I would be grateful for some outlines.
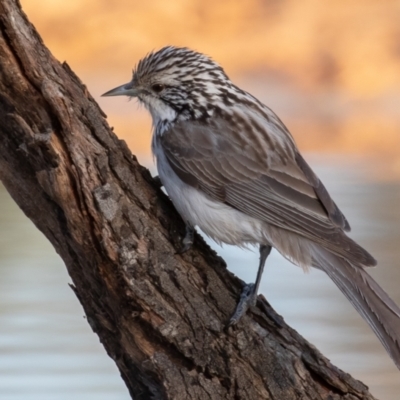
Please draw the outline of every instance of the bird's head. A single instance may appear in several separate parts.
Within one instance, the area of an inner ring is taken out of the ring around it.
[[[180,48],[169,46],[149,54],[139,62],[134,70],[132,79],[129,83],[122,85],[103,94],[103,96],[117,96],[124,95],[130,97],[135,97],[149,109],[155,125],[160,121],[173,121],[179,119],[199,118],[207,116],[214,103],[217,103],[231,85],[229,79],[221,67],[209,57],[186,48]]]

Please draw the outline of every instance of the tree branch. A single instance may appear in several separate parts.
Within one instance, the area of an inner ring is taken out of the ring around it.
[[[106,122],[104,114],[68,65],[55,60],[23,13],[18,2],[11,0],[0,0],[0,177],[14,199],[25,213],[46,236],[63,259],[74,284],[73,288],[84,309],[91,327],[98,335],[108,354],[116,363],[132,397],[140,399],[373,399],[364,385],[335,367],[313,347],[283,322],[261,295],[257,305],[235,328],[224,328],[239,298],[242,283],[226,270],[226,264],[196,235],[194,248],[181,256],[176,254],[180,239],[184,234],[184,225],[168,199],[160,190],[146,169],[140,166],[123,141],[118,140]]]

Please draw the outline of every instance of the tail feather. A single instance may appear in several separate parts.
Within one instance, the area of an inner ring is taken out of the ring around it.
[[[359,267],[356,267],[341,257],[337,256],[318,246],[314,254],[313,266],[324,271],[334,282],[370,326],[378,337],[398,368],[400,369],[400,309],[388,295],[366,271]]]

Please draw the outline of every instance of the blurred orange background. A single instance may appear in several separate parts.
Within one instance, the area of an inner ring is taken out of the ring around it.
[[[22,6],[52,52],[61,61],[66,61],[81,78],[108,116],[108,120],[119,136],[127,141],[133,153],[147,159],[150,155],[150,140],[151,120],[146,111],[121,99],[100,98],[101,93],[130,80],[132,69],[139,59],[151,50],[170,44],[189,47],[208,54],[221,64],[232,80],[244,89],[249,91],[273,109],[289,128],[303,151],[349,153],[374,158],[378,179],[399,179],[400,169],[400,1],[352,0],[329,2],[322,2],[318,0],[224,0],[216,2],[201,0],[177,0],[166,2],[151,0],[102,0],[41,0],[39,7],[37,0],[21,0]]]

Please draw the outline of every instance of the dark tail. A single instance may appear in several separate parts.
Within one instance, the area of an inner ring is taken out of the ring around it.
[[[323,270],[334,282],[370,326],[378,337],[398,368],[400,369],[400,309],[387,294],[374,280],[366,271],[359,267],[355,267],[347,261],[338,256],[332,254],[318,246],[314,255],[314,266],[319,269]]]

